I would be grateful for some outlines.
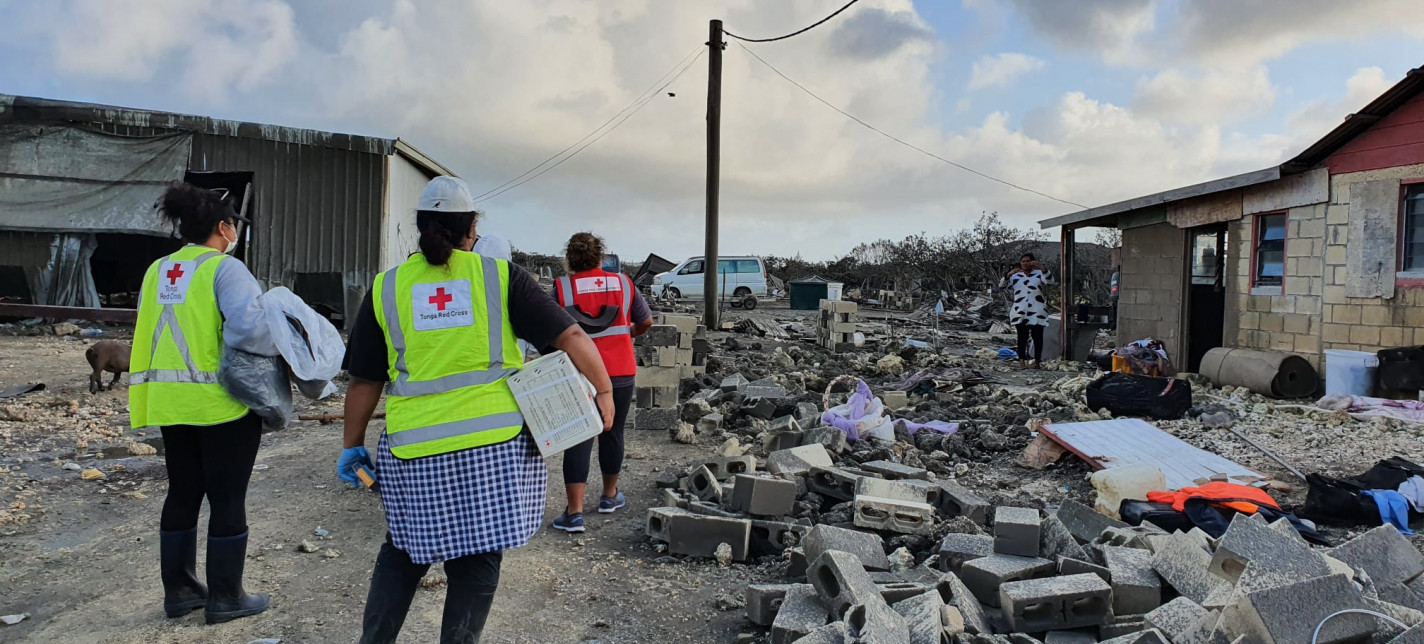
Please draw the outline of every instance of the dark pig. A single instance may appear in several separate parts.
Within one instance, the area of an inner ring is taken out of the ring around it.
[[[96,393],[105,389],[102,380],[102,374],[106,371],[114,374],[112,379],[107,389],[111,390],[121,374],[129,370],[131,349],[129,345],[113,341],[101,341],[90,346],[86,351],[86,359],[93,369],[90,379],[90,394]]]

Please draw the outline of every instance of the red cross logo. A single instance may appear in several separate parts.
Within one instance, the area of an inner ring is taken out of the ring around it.
[[[453,296],[446,293],[444,287],[438,287],[435,295],[434,295],[429,298],[429,302],[436,305],[439,311],[444,311],[447,304],[453,300]]]
[[[602,279],[598,278],[594,283],[596,287],[602,287],[604,283]]]
[[[176,281],[184,275],[184,272],[179,264],[175,264],[164,274],[170,281],[170,285],[176,285]]]

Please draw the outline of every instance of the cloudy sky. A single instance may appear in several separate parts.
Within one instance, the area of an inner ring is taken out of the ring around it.
[[[687,70],[616,129],[541,177],[479,204],[488,214],[485,230],[505,235],[519,248],[550,252],[575,230],[594,230],[628,258],[651,252],[677,259],[702,250],[706,57],[692,59],[706,39],[708,18],[723,18],[730,32],[753,38],[780,35],[815,21],[844,3],[840,0],[294,0],[0,0],[0,93],[80,100],[406,139],[466,178],[479,195],[587,136],[672,74]],[[1424,61],[1424,28],[1413,0],[863,0],[834,20],[793,40],[746,46],[819,97],[895,136],[951,161],[1058,198],[1090,206],[1267,166],[1288,158]],[[722,252],[831,257],[869,239],[952,231],[993,210],[1020,227],[1078,208],[976,176],[887,140],[817,102],[733,44],[725,51],[722,172]]]

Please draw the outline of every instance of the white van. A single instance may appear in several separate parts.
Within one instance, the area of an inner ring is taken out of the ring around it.
[[[739,303],[749,297],[765,297],[768,293],[768,280],[764,264],[758,256],[734,256],[718,258],[719,286],[722,293],[731,296],[732,300]],[[670,271],[655,275],[651,289],[654,296],[676,298],[703,298],[705,263],[703,257],[694,257],[686,260]]]

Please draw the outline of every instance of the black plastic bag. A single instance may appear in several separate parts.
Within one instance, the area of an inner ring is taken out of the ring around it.
[[[1340,526],[1381,525],[1382,521],[1376,502],[1362,494],[1363,488],[1351,481],[1338,479],[1317,473],[1313,473],[1306,476],[1308,488],[1305,503],[1299,509],[1300,515],[1319,524]]]
[[[1097,411],[1106,407],[1115,417],[1147,417],[1164,420],[1181,418],[1192,406],[1190,383],[1184,380],[1153,377],[1113,372],[1106,374],[1086,387],[1086,401],[1090,410]]]

